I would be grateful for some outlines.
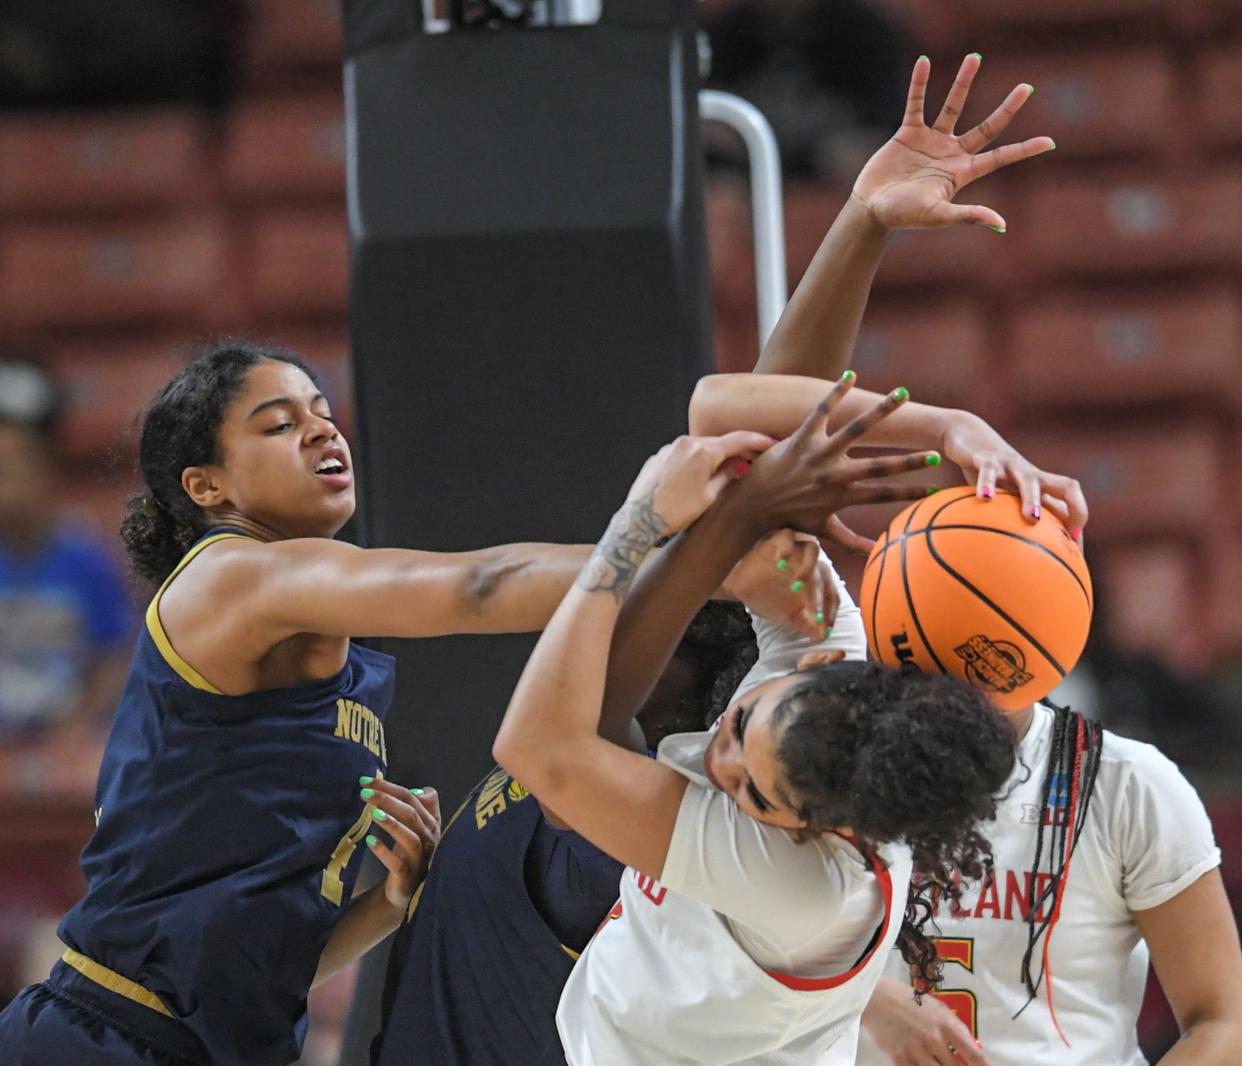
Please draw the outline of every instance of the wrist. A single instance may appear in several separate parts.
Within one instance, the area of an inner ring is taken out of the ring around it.
[[[856,191],[852,191],[839,216],[843,223],[855,230],[861,238],[868,239],[882,243],[886,241],[892,230],[878,216],[866,199]]]

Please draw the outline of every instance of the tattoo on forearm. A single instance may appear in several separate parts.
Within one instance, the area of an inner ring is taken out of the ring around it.
[[[626,504],[617,512],[577,578],[577,585],[588,592],[605,591],[611,593],[618,604],[623,601],[645,556],[662,535],[666,525],[664,519],[653,509],[654,489],[645,496]]]

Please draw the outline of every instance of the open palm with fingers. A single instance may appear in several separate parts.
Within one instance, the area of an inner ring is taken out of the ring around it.
[[[872,156],[857,178],[852,194],[880,224],[891,230],[939,228],[960,224],[982,224],[1004,232],[1006,222],[996,210],[980,205],[961,205],[953,200],[965,186],[998,170],[1056,148],[1050,137],[1038,137],[984,151],[1006,128],[1033,92],[1031,85],[1017,85],[987,119],[960,136],[954,132],[982,58],[972,52],[963,61],[938,117],[929,127],[925,121],[924,104],[932,64],[925,56],[918,59],[913,70],[903,124],[894,136]]]

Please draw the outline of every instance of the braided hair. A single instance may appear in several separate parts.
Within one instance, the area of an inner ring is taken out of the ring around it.
[[[1035,999],[1045,978],[1049,1008],[1058,1031],[1064,1037],[1053,1010],[1049,953],[1052,931],[1058,919],[1071,861],[1085,826],[1100,766],[1103,732],[1101,725],[1066,707],[1049,703],[1054,712],[1048,769],[1040,791],[1040,816],[1037,824],[1035,853],[1031,869],[1031,899],[1027,916],[1028,944],[1022,960],[1021,977],[1029,995],[1019,1014]],[[1036,948],[1042,936],[1044,942],[1038,975],[1033,977],[1032,966]],[[1042,892],[1038,886],[1045,857],[1050,875]]]
[[[961,899],[963,877],[977,882],[993,873],[992,846],[977,826],[994,818],[1000,793],[1015,766],[1016,746],[1012,728],[981,691],[958,679],[906,669],[895,672],[871,662],[847,662],[812,668],[772,711],[774,728],[785,723],[777,749],[785,780],[808,836],[848,825],[862,842],[864,854],[875,844],[900,841],[911,847],[915,875],[897,945],[913,973],[918,994],[931,989],[940,979],[942,967],[934,943],[923,930],[940,898]]]
[[[314,375],[296,354],[284,349],[230,338],[197,348],[194,359],[160,390],[144,413],[139,446],[139,466],[145,486],[131,497],[119,532],[133,570],[156,586],[171,573],[189,548],[208,528],[207,516],[186,493],[180,479],[185,468],[220,462],[218,433],[227,407],[242,389],[250,369],[263,360],[286,362],[299,368],[314,380]]]

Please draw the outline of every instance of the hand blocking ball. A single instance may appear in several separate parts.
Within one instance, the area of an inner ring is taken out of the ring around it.
[[[1092,582],[1080,548],[1056,516],[1046,512],[1034,523],[1022,515],[1018,496],[1000,490],[992,500],[980,500],[971,486],[942,491],[900,512],[874,546],[864,569],[860,605],[872,656],[891,668],[910,661],[924,671],[954,674],[980,687],[1003,710],[1018,710],[1048,695],[1078,660],[1087,639],[1093,608]]]

